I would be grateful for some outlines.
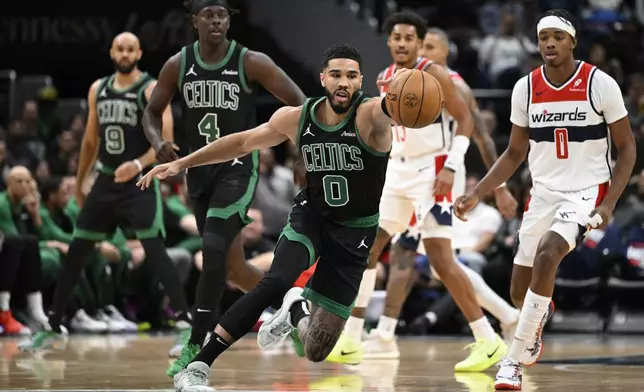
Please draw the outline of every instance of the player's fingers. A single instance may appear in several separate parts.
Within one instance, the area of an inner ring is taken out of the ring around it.
[[[173,150],[178,151],[179,151],[180,147],[179,149],[179,146],[173,143],[172,142],[172,146]]]

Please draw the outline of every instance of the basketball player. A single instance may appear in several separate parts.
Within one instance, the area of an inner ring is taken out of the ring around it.
[[[178,89],[182,99],[185,121],[184,126],[190,150],[194,151],[216,140],[221,136],[239,132],[255,126],[255,111],[254,92],[259,84],[288,105],[301,105],[306,97],[290,78],[266,55],[252,51],[226,37],[230,24],[230,15],[236,11],[229,6],[226,0],[194,0],[190,5],[193,27],[198,31],[198,40],[169,59],[161,70],[159,81],[144,115],[144,129],[160,160],[167,162],[177,158],[170,142],[161,140],[162,113]],[[257,284],[263,275],[261,271],[246,263],[239,233],[249,219],[246,214],[252,200],[258,180],[258,150],[247,155],[218,164],[191,169],[187,175],[188,187],[199,229],[203,237],[203,268],[197,287],[193,329],[175,364],[168,369],[167,374],[172,376],[191,361],[199,351],[209,330],[215,325],[217,308],[226,283],[226,277],[243,290],[248,291]]]
[[[378,235],[371,251],[368,268],[363,278],[352,315],[346,326],[347,331],[329,357],[329,361],[345,363],[359,363],[362,356],[362,348],[359,344],[364,322],[364,312],[373,291],[376,277],[376,265],[382,251],[394,235],[405,231],[412,216],[417,220],[424,246],[433,267],[468,320],[476,341],[471,347],[471,353],[466,359],[455,365],[455,371],[483,371],[498,362],[506,352],[506,345],[494,331],[478,304],[472,284],[463,269],[455,260],[451,245],[451,205],[453,192],[458,195],[464,192],[464,175],[455,177],[455,172],[464,170],[464,156],[469,146],[474,126],[470,108],[455,86],[449,71],[446,67],[424,58],[418,57],[418,52],[426,33],[425,21],[413,12],[395,13],[386,20],[385,27],[389,35],[388,43],[394,63],[381,73],[379,80],[390,78],[397,69],[418,69],[429,73],[440,83],[444,96],[445,110],[434,123],[423,129],[408,129],[394,124],[392,130],[393,135],[392,160],[389,166],[381,203]],[[387,343],[392,343],[397,315],[386,319],[388,325],[381,327],[391,332]],[[373,347],[373,353],[388,351],[395,357],[397,347]],[[387,91],[383,86],[381,95],[385,95]],[[455,179],[463,183],[455,183]]]
[[[575,60],[572,53],[577,44],[577,25],[569,13],[560,9],[546,12],[537,25],[538,46],[545,64],[518,81],[513,89],[511,119],[513,125],[508,147],[485,178],[469,193],[455,202],[455,214],[462,219],[477,204],[479,197],[493,189],[511,176],[527,156],[533,183],[530,199],[519,232],[518,247],[514,262],[511,290],[515,303],[523,302],[518,326],[507,357],[502,362],[495,381],[496,389],[520,390],[522,385],[522,363],[528,365],[536,362],[542,350],[542,328],[548,317],[557,267],[565,255],[574,248],[589,229],[603,227],[609,222],[614,208],[630,177],[635,163],[636,151],[634,141],[620,89],[614,79],[591,64]],[[608,129],[619,154],[612,173],[610,163],[610,144]]]
[[[38,350],[60,345],[66,339],[61,330],[61,323],[67,301],[81,273],[86,258],[92,251],[96,243],[111,237],[117,226],[132,229],[144,248],[147,260],[152,263],[170,297],[173,308],[178,310],[177,319],[190,323],[190,313],[183,294],[183,290],[163,242],[165,231],[162,218],[161,197],[158,182],[145,192],[141,192],[135,185],[137,179],[144,170],[155,162],[154,152],[147,141],[141,127],[143,111],[156,82],[152,77],[138,68],[137,64],[142,55],[138,37],[126,32],[120,34],[114,39],[110,52],[116,71],[113,75],[99,79],[91,85],[88,95],[88,118],[82,145],[76,185],[76,200],[82,208],[65,263],[56,286],[53,303],[49,313],[49,325],[37,333],[28,341],[22,342],[21,347],[26,350]],[[173,121],[169,107],[165,106],[163,110],[163,138],[170,143],[173,138]],[[97,157],[98,176],[92,189],[86,199],[82,190],[83,184]]]
[[[157,167],[139,182],[145,188],[155,175],[160,178],[178,174],[181,170],[197,166],[228,161],[237,157],[290,140],[296,143],[302,154],[306,170],[306,186],[297,196],[287,224],[276,247],[274,260],[269,271],[258,285],[238,300],[222,318],[213,335],[201,352],[185,370],[175,376],[176,391],[207,391],[209,367],[220,354],[249,331],[264,309],[284,296],[282,307],[262,325],[257,338],[262,351],[282,341],[295,329],[305,348],[305,357],[314,362],[323,361],[334,346],[350,313],[366,264],[370,248],[377,234],[378,209],[391,147],[390,120],[382,98],[369,99],[362,94],[361,58],[357,48],[342,43],[326,50],[320,80],[327,97],[309,98],[301,107],[281,107],[267,123],[248,131],[226,136],[180,160]],[[291,288],[296,278],[320,257],[309,288]],[[307,299],[314,304],[311,312],[308,307]]]
[[[384,311],[375,330],[363,344],[364,359],[396,359],[400,356],[394,337],[395,329],[398,323],[398,318],[405,301],[411,290],[416,254],[425,254],[424,246],[420,246],[420,239],[417,230],[409,230],[401,235],[399,240],[395,241],[390,252],[390,267]],[[513,335],[513,327],[518,319],[519,312],[494,292],[477,273],[466,266],[459,263],[467,275],[473,287],[478,300],[482,307],[500,320],[505,334]],[[448,70],[453,82],[470,109],[475,125],[472,137],[481,153],[485,165],[489,170],[497,158],[496,148],[470,88],[457,72]],[[421,57],[431,61],[446,68],[449,54],[449,38],[443,30],[431,27],[426,34],[419,53]],[[515,215],[517,204],[504,185],[494,191],[498,207],[508,219]],[[455,172],[459,184],[465,183],[465,170],[464,166]],[[453,227],[456,232],[463,228],[459,220],[454,220]],[[439,132],[443,124],[438,121],[433,127]],[[453,248],[458,246],[458,237],[452,243]],[[412,222],[417,223],[414,216]],[[447,123],[454,123],[451,119]]]

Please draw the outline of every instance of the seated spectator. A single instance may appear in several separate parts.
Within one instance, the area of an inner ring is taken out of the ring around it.
[[[6,334],[30,333],[28,329],[14,319],[10,307],[11,292],[18,290],[27,295],[27,308],[28,314],[33,320],[41,325],[47,323],[47,318],[43,310],[41,290],[42,286],[42,264],[39,252],[38,239],[35,235],[30,234],[30,230],[41,225],[38,202],[33,192],[33,179],[28,169],[22,166],[16,166],[10,170],[7,180],[7,190],[0,194],[0,232],[3,238],[0,253],[0,306],[0,325]]]

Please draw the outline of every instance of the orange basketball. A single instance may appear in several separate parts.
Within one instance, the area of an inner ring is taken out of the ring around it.
[[[391,82],[388,87],[386,98],[386,103],[387,109],[390,115],[395,122],[408,128],[422,128],[427,126],[434,122],[439,115],[444,105],[442,89],[439,83],[433,76],[426,72],[415,69],[398,73]]]

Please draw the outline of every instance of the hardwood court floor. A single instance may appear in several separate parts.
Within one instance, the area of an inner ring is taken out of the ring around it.
[[[270,354],[261,354],[255,344],[255,336],[250,336],[234,346],[216,362],[211,378],[211,384],[220,391],[340,391],[492,391],[495,369],[483,374],[466,374],[454,375],[453,365],[467,353],[462,350],[467,341],[436,337],[400,340],[401,361],[369,361],[353,367],[325,363],[313,364],[294,356],[289,346]],[[172,389],[172,380],[163,373],[168,364],[167,351],[174,337],[162,336],[133,335],[129,336],[73,336],[65,351],[48,354],[41,358],[18,352],[16,339],[0,339],[0,390],[15,389],[42,390],[111,390]],[[546,336],[546,350],[542,363],[527,370],[524,375],[524,391],[644,391],[644,337],[616,337],[602,339],[589,335],[573,336]]]

